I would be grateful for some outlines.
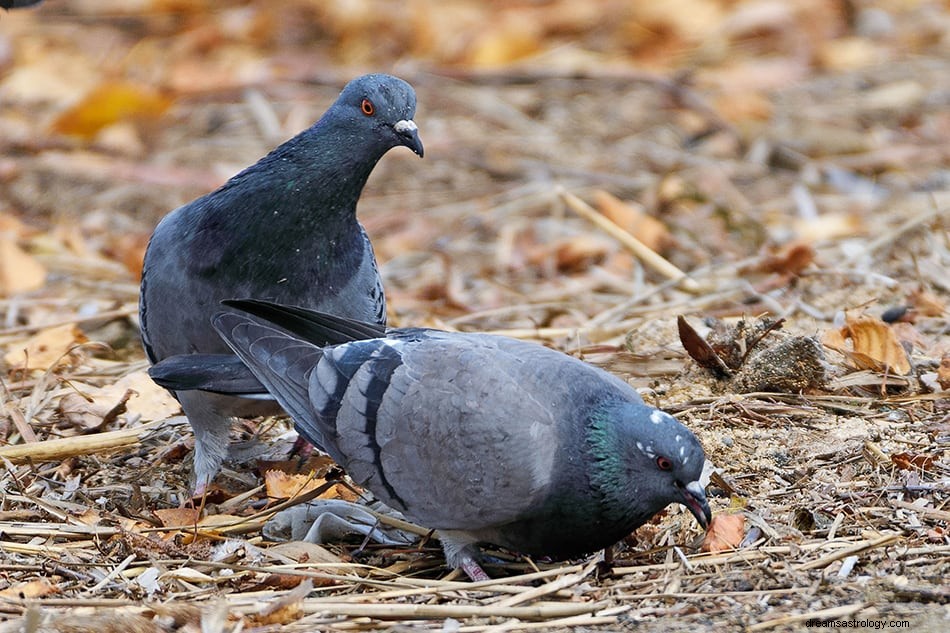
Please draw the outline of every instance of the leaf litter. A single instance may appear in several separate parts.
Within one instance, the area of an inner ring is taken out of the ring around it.
[[[812,618],[910,619],[919,630],[944,630],[949,600],[943,580],[950,560],[948,271],[950,254],[946,56],[927,8],[863,2],[851,19],[829,3],[734,3],[685,0],[678,11],[621,3],[556,1],[491,7],[468,1],[411,3],[412,29],[385,2],[321,3],[287,0],[210,10],[201,2],[147,3],[153,10],[79,4],[69,14],[50,0],[39,11],[4,14],[0,63],[0,146],[0,344],[4,359],[0,427],[0,631],[422,630],[789,630]],[[379,164],[359,211],[381,262],[393,323],[498,332],[537,340],[618,373],[697,432],[710,458],[714,528],[703,540],[682,508],[671,507],[615,549],[612,563],[531,561],[498,551],[490,582],[468,583],[447,570],[426,529],[403,525],[421,538],[411,547],[268,542],[261,527],[274,512],[315,497],[353,495],[323,464],[285,462],[293,437],[283,419],[246,420],[234,430],[229,466],[201,508],[187,498],[191,435],[173,400],[148,382],[135,323],[138,267],[148,235],[161,214],[213,187],[313,120],[349,75],[391,65],[398,56],[398,73],[417,86],[427,159],[418,165],[395,152]],[[299,24],[323,24],[326,42],[314,44]],[[125,50],[125,60],[100,67],[109,46]],[[693,331],[681,345],[681,315]]]

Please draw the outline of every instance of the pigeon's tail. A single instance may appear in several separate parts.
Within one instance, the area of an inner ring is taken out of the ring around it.
[[[324,450],[328,450],[332,447],[326,440],[319,421],[315,419],[309,396],[310,373],[317,365],[323,354],[322,348],[243,314],[223,312],[216,315],[212,320],[215,329],[266,389],[295,421],[297,429],[308,441]]]
[[[263,385],[239,358],[232,354],[184,354],[169,357],[150,367],[149,374],[155,383],[173,392],[197,390],[255,399],[273,399]]]

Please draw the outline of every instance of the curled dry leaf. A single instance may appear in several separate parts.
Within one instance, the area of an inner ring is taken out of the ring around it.
[[[701,366],[709,370],[719,378],[725,378],[731,375],[731,371],[716,352],[709,344],[686,320],[684,316],[678,315],[677,322],[679,335],[682,345],[689,355]]]
[[[737,548],[741,542],[744,534],[745,516],[741,514],[720,514],[713,517],[702,544],[701,551],[713,553]]]
[[[862,316],[855,318],[848,318],[845,325],[840,330],[826,332],[823,342],[826,346],[843,354],[859,369],[870,369],[876,371],[885,371],[903,376],[910,373],[911,367],[907,354],[890,324],[869,316]],[[851,349],[847,348],[845,342],[849,338],[851,342]]]
[[[811,245],[802,241],[797,241],[787,245],[777,252],[766,256],[756,267],[761,272],[782,274],[795,276],[799,274],[814,261],[816,253]]]

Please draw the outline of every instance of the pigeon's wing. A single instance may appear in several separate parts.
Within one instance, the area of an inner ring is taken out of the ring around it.
[[[385,326],[336,316],[303,307],[276,304],[271,302],[249,299],[222,301],[224,305],[236,308],[265,320],[286,330],[307,341],[320,346],[338,344],[354,340],[377,338],[385,336],[386,332]]]
[[[183,354],[169,357],[150,367],[148,373],[156,384],[172,391],[198,390],[250,398],[262,398],[273,399],[268,393],[263,385],[238,356],[231,354]]]
[[[325,450],[339,462],[338,456],[322,431],[323,426],[313,420],[314,412],[309,400],[308,385],[312,371],[316,368],[323,353],[322,349],[275,328],[255,321],[246,315],[221,312],[211,319],[215,329],[243,362],[297,423],[297,429],[313,444]]]

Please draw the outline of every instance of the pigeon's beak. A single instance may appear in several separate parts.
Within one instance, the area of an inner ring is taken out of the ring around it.
[[[393,127],[395,131],[401,139],[403,145],[410,149],[420,157],[424,156],[424,148],[418,134],[418,128],[414,121],[410,120],[401,120],[396,122]]]
[[[699,481],[693,481],[682,488],[683,494],[683,499],[682,503],[687,507],[704,530],[708,528],[711,521],[711,511],[703,487]]]

